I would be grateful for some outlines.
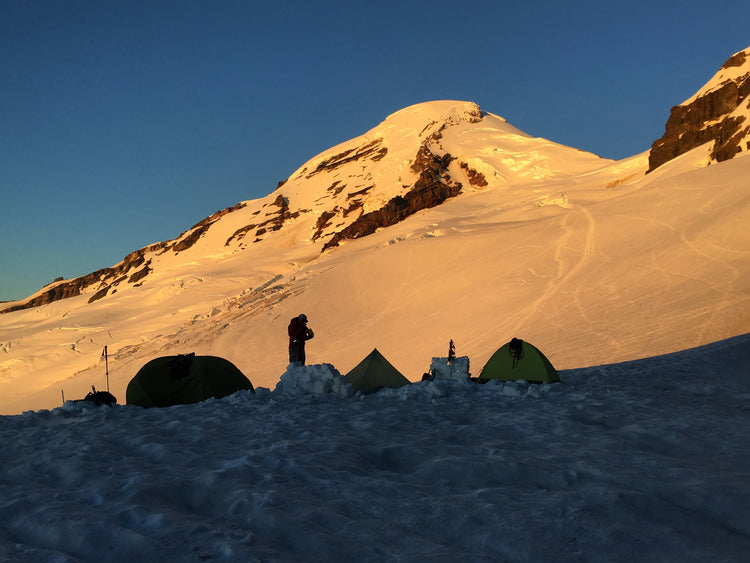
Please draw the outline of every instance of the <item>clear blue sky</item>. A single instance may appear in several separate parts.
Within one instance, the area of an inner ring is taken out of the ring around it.
[[[0,301],[25,297],[59,276],[70,278],[118,263],[127,253],[153,242],[170,239],[217,210],[269,193],[307,159],[378,124],[389,114],[414,103],[439,99],[471,100],[528,133],[611,158],[625,158],[646,150],[662,134],[671,106],[681,103],[703,85],[730,55],[750,45],[750,1],[577,1],[313,1],[10,0],[0,3]]]

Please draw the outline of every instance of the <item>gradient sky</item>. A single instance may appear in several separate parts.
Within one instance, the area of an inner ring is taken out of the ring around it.
[[[127,253],[154,242],[171,239],[216,210],[265,195],[308,159],[334,145],[361,134],[401,108],[431,99],[471,100],[528,133],[617,160],[643,152],[662,134],[671,106],[681,103],[699,89],[733,53],[750,46],[750,1],[698,1],[428,1],[145,1],[11,0],[0,2],[0,301],[24,298],[59,276],[71,278],[118,263]]]

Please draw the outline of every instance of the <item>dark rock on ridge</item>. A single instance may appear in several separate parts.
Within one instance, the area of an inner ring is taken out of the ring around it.
[[[212,222],[208,223],[205,223],[195,229],[187,236],[178,241],[172,246],[172,250],[177,253],[188,249],[194,245],[203,234],[207,232]]]
[[[234,206],[223,209],[204,219],[180,235],[177,242],[172,245],[171,250],[177,253],[191,248],[208,230],[210,226],[222,217],[231,212],[236,211],[245,207],[247,203],[239,203]],[[187,237],[182,238],[187,232],[193,230]]]
[[[323,251],[339,245],[342,240],[357,238],[371,234],[380,228],[393,225],[421,210],[437,206],[449,198],[458,195],[461,191],[462,185],[451,181],[446,169],[454,158],[449,154],[439,156],[432,153],[426,144],[422,144],[410,169],[420,175],[411,190],[390,200],[380,209],[362,214],[359,218],[337,233],[323,246]]]
[[[101,293],[100,298],[105,296],[110,287],[116,285],[125,279],[128,272],[146,263],[145,256],[146,252],[155,252],[169,246],[169,242],[162,242],[142,248],[127,255],[121,263],[114,267],[101,269],[81,277],[59,283],[23,303],[0,310],[0,314],[41,306],[58,300],[81,295],[86,288],[98,284],[102,286],[95,296]],[[135,282],[146,274],[136,277],[144,270],[149,268],[147,264],[144,268],[132,275],[131,279],[136,278]],[[89,301],[94,301],[93,296]],[[107,280],[116,280],[111,282]]]
[[[250,230],[257,229],[255,233],[256,237],[255,242],[259,241],[259,237],[269,231],[276,231],[282,228],[285,221],[298,217],[300,212],[290,212],[288,202],[284,196],[278,195],[276,199],[271,203],[266,205],[278,207],[278,211],[274,211],[266,214],[267,220],[259,223],[247,225],[236,230],[226,241],[225,246],[227,246],[235,239],[242,240]]]
[[[202,220],[191,228],[192,229],[203,226],[207,224],[213,223],[220,218],[230,213],[244,208],[248,204],[242,202],[235,205],[216,212],[210,216]]]
[[[653,143],[649,156],[649,173],[661,165],[707,142],[714,141],[710,159],[718,162],[730,159],[743,150],[750,150],[750,146],[742,147],[741,142],[750,135],[750,126],[742,116],[729,117],[731,113],[739,106],[747,101],[750,93],[750,71],[733,81],[728,81],[719,87],[697,98],[687,105],[674,106],[666,125],[664,135]],[[721,69],[743,66],[746,62],[747,56],[745,52],[739,52],[728,59]]]
[[[101,269],[83,276],[67,281],[63,281],[59,278],[52,282],[51,287],[38,295],[22,303],[0,310],[0,314],[36,307],[66,298],[79,296],[89,287],[98,284],[101,286],[88,302],[93,302],[106,296],[110,289],[126,279],[130,283],[137,285],[152,271],[148,264],[127,278],[126,274],[135,268],[139,268],[146,262],[145,255],[150,252],[184,251],[194,245],[216,220],[229,213],[243,208],[247,203],[240,203],[234,206],[221,210],[202,220],[175,240],[156,243],[137,250],[127,255],[120,264],[114,267]],[[184,236],[186,232],[190,232],[189,236]]]
[[[369,159],[373,161],[379,161],[387,154],[388,149],[382,145],[383,139],[376,139],[368,144],[348,150],[324,160],[319,163],[316,168],[307,175],[307,179],[318,173],[324,171],[329,171],[349,162],[362,159]]]
[[[481,173],[469,167],[465,162],[461,162],[460,167],[465,170],[470,184],[479,187],[486,187],[488,183],[484,175]]]

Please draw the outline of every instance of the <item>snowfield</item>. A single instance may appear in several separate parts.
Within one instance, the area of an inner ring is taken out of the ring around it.
[[[264,388],[198,404],[155,409],[119,405],[113,408],[69,401],[59,408],[0,417],[0,492],[0,558],[4,561],[534,561],[746,561],[750,548],[750,449],[746,446],[750,428],[750,334],[684,352],[625,363],[562,371],[560,384],[422,382],[368,396],[351,395],[333,366],[324,364],[286,371],[274,391]]]

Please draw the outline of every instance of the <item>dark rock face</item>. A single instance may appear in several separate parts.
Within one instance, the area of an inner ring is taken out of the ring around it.
[[[111,288],[111,286],[107,285],[107,286],[100,290],[96,292],[93,296],[89,298],[88,303],[92,303],[96,301],[105,297]]]
[[[282,195],[278,195],[276,199],[270,204],[265,204],[271,206],[278,207],[278,210],[266,213],[267,220],[242,227],[233,233],[226,242],[224,246],[228,246],[234,239],[242,240],[248,232],[257,229],[255,233],[256,237],[255,242],[260,241],[259,237],[269,231],[276,231],[282,228],[285,221],[295,218],[299,216],[299,212],[290,213],[288,202]]]
[[[726,61],[722,67],[723,68],[740,67],[744,65],[746,60],[749,58],[745,50],[737,53],[731,57]]]
[[[488,183],[484,175],[481,173],[469,167],[467,163],[461,162],[460,167],[465,170],[471,185],[479,187],[486,187]]]
[[[205,223],[196,228],[186,237],[180,240],[172,246],[172,250],[177,253],[188,249],[194,245],[205,232],[207,232],[212,223]]]
[[[192,231],[187,237],[183,238],[184,233],[178,237],[178,240],[170,249],[177,253],[189,249],[208,231],[209,227],[219,219],[227,214],[245,207],[246,203],[239,203],[237,205],[223,209],[204,219],[185,232]]]
[[[215,213],[199,222],[190,229],[192,229],[213,223],[220,218],[230,213],[241,209],[247,206],[245,202],[239,203],[234,206],[226,208]]]
[[[448,165],[454,158],[449,154],[438,156],[432,153],[425,143],[419,150],[411,167],[419,176],[412,189],[402,196],[397,196],[391,199],[380,209],[362,214],[359,218],[337,233],[324,245],[323,250],[337,246],[342,240],[353,239],[368,235],[380,228],[393,225],[421,210],[437,206],[449,198],[457,195],[461,192],[462,184],[452,182],[447,172]]]
[[[726,82],[718,88],[699,97],[689,104],[673,107],[665,128],[665,134],[653,143],[649,157],[649,172],[655,169],[662,164],[707,142],[715,141],[710,158],[715,161],[722,161],[730,159],[743,150],[750,149],[747,145],[743,147],[742,143],[750,134],[750,126],[742,116],[729,117],[731,113],[743,103],[747,102],[750,91],[750,71],[736,80]],[[722,69],[741,66],[746,62],[746,53],[740,52],[732,57],[723,65]]]
[[[79,296],[88,287],[99,284],[100,288],[88,301],[92,302],[106,296],[109,290],[123,281],[127,278],[126,274],[131,270],[139,267],[145,263],[145,252],[162,249],[166,243],[158,243],[134,252],[125,257],[122,263],[115,267],[101,269],[86,275],[56,285],[24,303],[1,310],[0,314],[36,307],[66,298]],[[147,262],[145,267],[130,276],[129,283],[134,283],[145,276],[150,270]]]
[[[192,232],[186,237],[179,236],[177,242],[171,241],[160,242],[140,249],[129,254],[123,259],[122,263],[114,267],[101,269],[86,275],[61,283],[62,277],[54,281],[51,288],[30,299],[23,303],[0,310],[0,314],[36,307],[66,298],[80,296],[87,288],[98,284],[99,288],[89,300],[90,303],[105,297],[110,290],[125,280],[134,285],[138,285],[152,270],[146,261],[145,254],[153,252],[165,252],[170,250],[178,252],[188,249],[203,235],[216,220],[230,212],[243,208],[247,204],[241,203],[235,206],[224,209],[203,220],[191,228]],[[128,273],[137,270],[128,277]]]
[[[326,211],[321,214],[318,218],[316,222],[316,229],[314,234],[312,235],[311,240],[315,241],[321,236],[323,232],[330,224],[330,220],[336,216],[339,210],[337,206],[333,211]]]
[[[371,160],[375,162],[380,160],[386,155],[388,151],[386,147],[382,146],[383,139],[377,139],[363,146],[348,150],[320,162],[315,169],[308,174],[307,179],[318,173],[324,171],[330,171],[342,165],[352,161],[367,159]]]

